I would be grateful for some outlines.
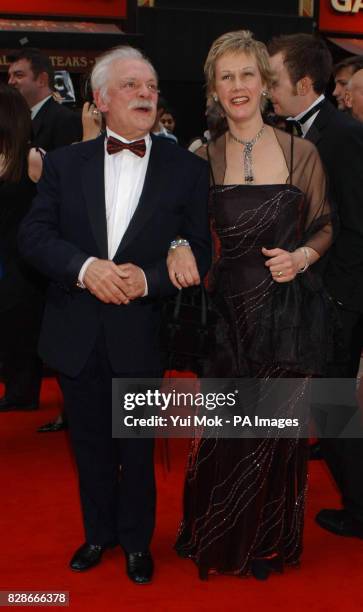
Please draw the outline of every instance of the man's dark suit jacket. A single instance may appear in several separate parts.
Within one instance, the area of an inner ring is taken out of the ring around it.
[[[327,171],[330,194],[337,208],[339,217],[339,234],[332,247],[324,277],[327,286],[333,296],[342,303],[347,310],[363,312],[363,124],[353,119],[347,114],[337,110],[330,102],[326,100],[317,117],[305,137],[315,144]]]
[[[23,222],[19,236],[19,246],[26,259],[36,268],[51,279],[48,294],[40,341],[40,354],[51,367],[69,376],[77,376],[85,364],[100,331],[104,330],[109,357],[114,371],[129,373],[159,369],[158,333],[160,320],[160,298],[174,292],[167,273],[166,258],[171,240],[180,235],[189,240],[203,276],[210,266],[210,238],[207,205],[209,186],[209,172],[207,162],[163,139],[152,137],[152,147],[143,190],[138,206],[113,260],[117,264],[132,262],[145,270],[148,286],[148,297],[135,300],[128,305],[103,304],[88,291],[76,287],[79,271],[89,255],[108,259],[104,180],[104,136],[95,140],[60,149],[46,156],[43,174],[32,209]]]
[[[32,121],[32,144],[43,149],[47,152],[51,151],[59,147],[65,146],[81,140],[82,136],[82,124],[80,115],[76,112],[69,109],[50,98],[41,108]]]

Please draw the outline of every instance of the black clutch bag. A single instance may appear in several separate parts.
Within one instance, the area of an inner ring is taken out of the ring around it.
[[[166,370],[192,371],[202,376],[205,361],[210,355],[215,345],[215,331],[217,319],[217,315],[212,306],[208,293],[203,284],[180,290],[175,297],[165,301],[162,314],[161,331],[161,345],[164,366]]]

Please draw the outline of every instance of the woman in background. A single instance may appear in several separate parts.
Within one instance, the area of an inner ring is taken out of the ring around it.
[[[17,410],[31,410],[37,408],[39,400],[41,362],[37,354],[37,346],[43,307],[43,287],[41,277],[20,258],[17,247],[17,234],[20,223],[28,211],[36,192],[36,183],[39,179],[42,171],[42,153],[30,147],[31,129],[31,120],[30,111],[24,98],[14,87],[3,84],[0,87],[0,350],[2,357],[5,394],[0,400],[0,411]]]

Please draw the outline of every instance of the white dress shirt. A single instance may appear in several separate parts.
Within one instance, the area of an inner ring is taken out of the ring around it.
[[[134,214],[142,192],[151,149],[151,138],[149,134],[145,137],[146,149],[145,157],[139,157],[129,150],[125,150],[109,155],[107,151],[107,141],[105,138],[105,164],[104,168],[106,213],[108,242],[108,257],[112,260]],[[112,136],[124,142],[130,142],[107,128],[107,136]]]
[[[311,109],[325,99],[325,96],[322,94],[306,109],[302,112],[293,118],[289,116],[288,120],[294,119],[296,121],[300,121],[300,119],[304,117],[305,114],[309,112],[310,108]],[[313,123],[320,109],[318,109],[316,113],[311,116],[306,122],[302,123],[300,123],[302,132],[302,136],[304,139],[306,135]]]
[[[152,143],[149,133],[145,138],[146,150],[144,157],[139,157],[129,150],[124,150],[110,155],[107,151],[107,140],[105,137],[104,170],[106,215],[108,246],[108,259],[112,260],[135,212],[143,189]],[[84,275],[89,264],[97,258],[90,256],[83,265],[78,275],[79,286],[83,286]],[[107,127],[107,135],[127,143],[132,142],[127,140]],[[147,284],[146,291],[144,295],[147,295]]]

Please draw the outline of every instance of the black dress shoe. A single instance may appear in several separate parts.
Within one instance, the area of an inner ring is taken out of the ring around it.
[[[207,566],[199,565],[198,568],[198,573],[199,579],[203,581],[207,581],[209,577],[209,569]]]
[[[84,571],[93,567],[97,565],[101,561],[102,555],[108,546],[96,545],[84,543],[75,553],[70,562],[70,566],[72,570],[77,571]]]
[[[41,426],[37,429],[37,432],[43,433],[52,432],[56,432],[66,430],[68,427],[66,423],[67,422],[57,420],[45,424]]]
[[[263,581],[267,580],[272,570],[269,566],[267,561],[263,559],[256,559],[251,561],[251,571],[253,576],[258,580]]]
[[[323,456],[320,443],[316,441],[316,443],[310,445],[309,448],[309,459],[312,460],[319,460],[323,459]]]
[[[150,583],[153,575],[153,560],[150,552],[125,552],[127,575],[134,583],[139,584],[145,584]]]
[[[0,412],[17,411],[29,411],[38,409],[38,404],[35,402],[17,402],[5,396],[0,399]]]
[[[355,520],[345,509],[340,510],[328,509],[323,509],[316,516],[316,522],[323,528],[337,535],[349,537],[357,537],[363,539],[363,522]]]
[[[258,580],[267,580],[272,572],[283,573],[284,565],[283,559],[278,555],[270,558],[266,558],[254,559],[251,562],[251,572],[254,577]]]

